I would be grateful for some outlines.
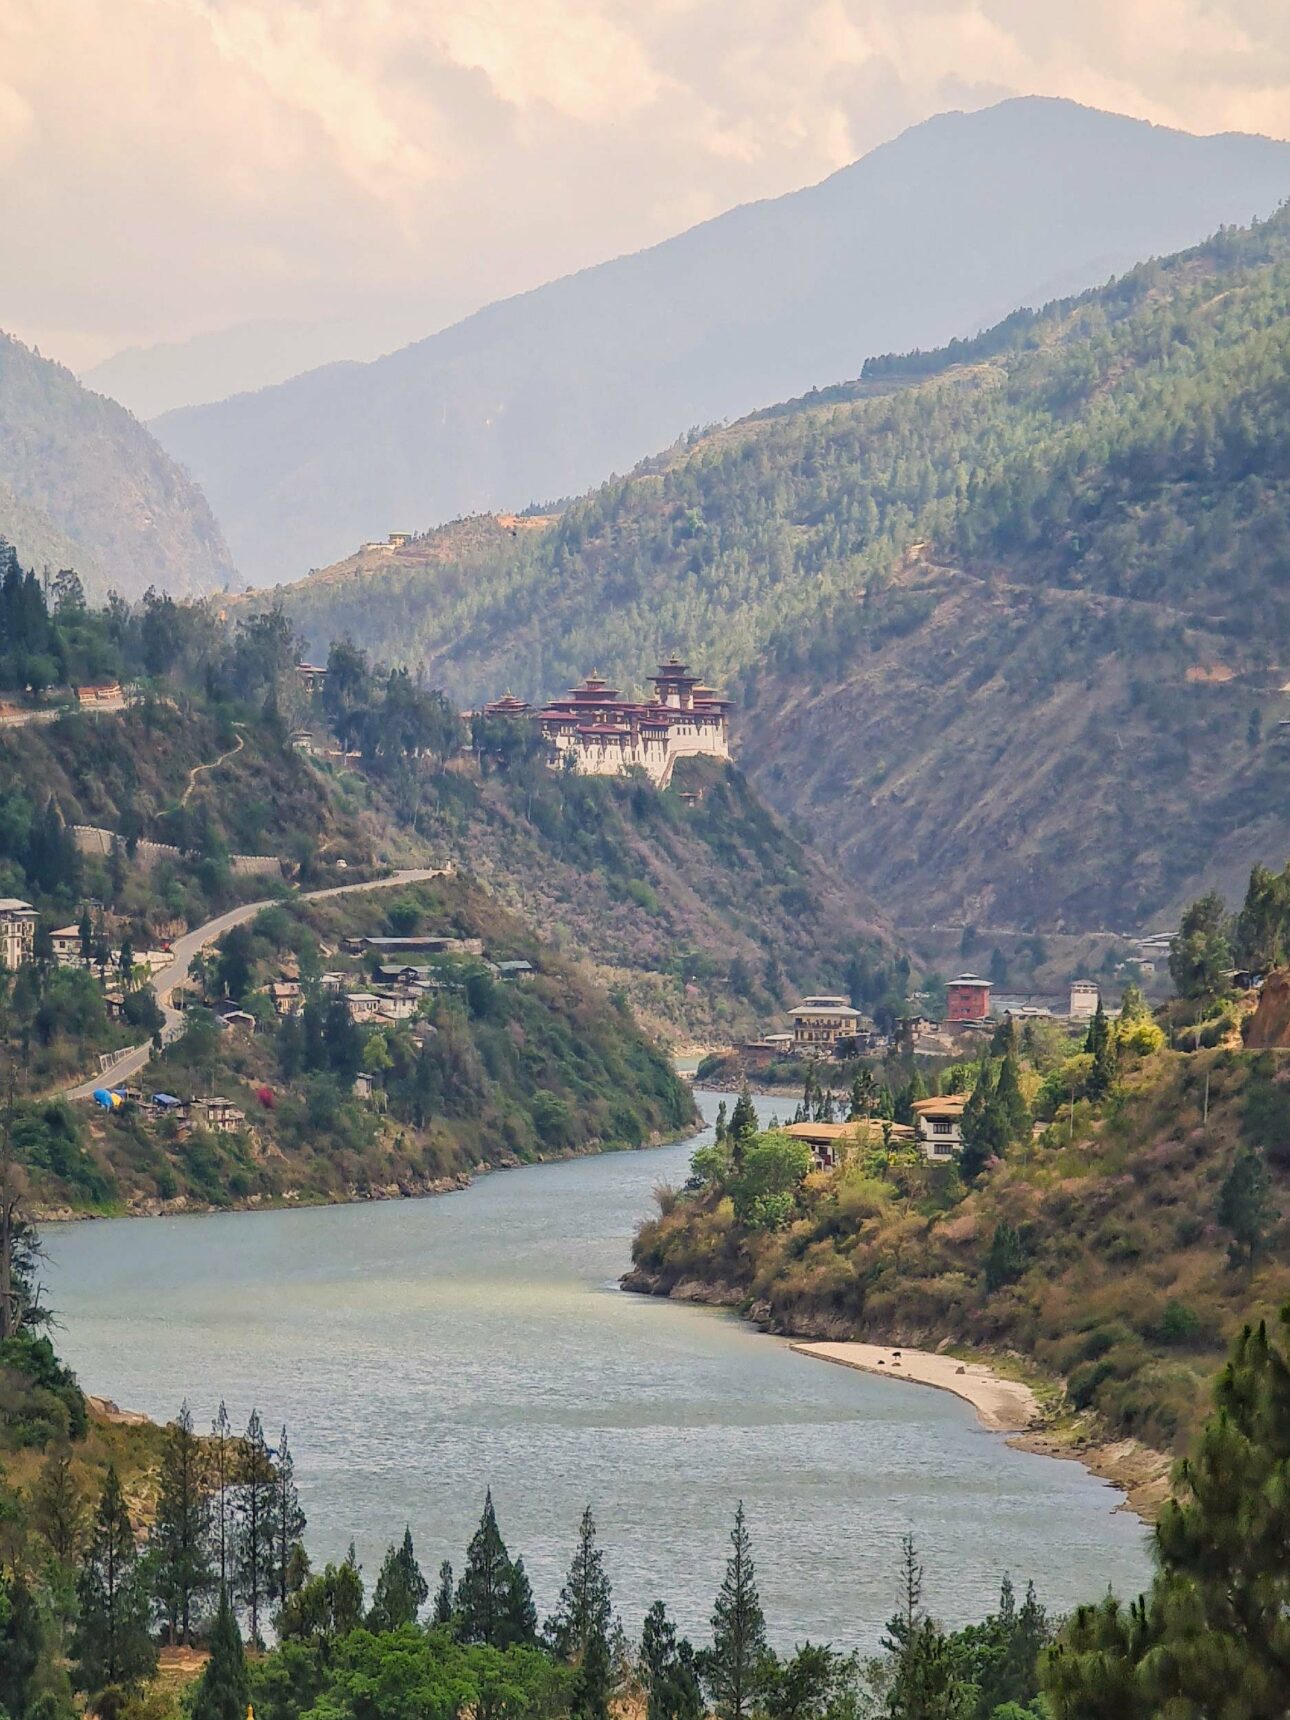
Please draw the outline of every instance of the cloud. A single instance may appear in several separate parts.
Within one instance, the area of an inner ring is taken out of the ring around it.
[[[486,300],[659,237],[731,204],[812,182],[918,119],[949,106],[982,105],[1012,92],[1060,95],[1198,131],[1245,128],[1290,135],[1290,7],[1282,0],[5,0],[0,12],[0,216],[13,257],[0,300],[0,324],[79,364],[126,343],[181,337],[258,316],[340,320],[411,337]]]

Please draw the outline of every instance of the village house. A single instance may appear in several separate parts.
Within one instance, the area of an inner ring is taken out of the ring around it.
[[[303,661],[296,664],[296,674],[302,686],[311,693],[321,690],[325,683],[327,676],[326,666],[315,665]]]
[[[303,997],[301,985],[296,981],[277,981],[271,983],[266,990],[278,1017],[290,1017],[299,1014],[303,1006]]]
[[[11,971],[32,960],[36,925],[39,916],[30,903],[16,898],[0,898],[0,960],[5,968]]]
[[[990,1011],[991,982],[971,974],[961,974],[947,984],[947,1002],[946,1021],[956,1024],[983,1021],[988,1018]]]
[[[350,1018],[355,1024],[373,1020],[377,1017],[382,1001],[378,996],[370,992],[354,991],[345,994],[345,999]]]
[[[246,1127],[246,1117],[244,1112],[224,1097],[211,1097],[191,1099],[188,1109],[191,1120],[196,1125],[205,1127],[216,1133],[235,1133]]]
[[[320,986],[324,993],[333,994],[340,993],[351,983],[355,976],[350,973],[339,971],[326,971],[321,975]]]
[[[1100,998],[1100,991],[1096,983],[1081,980],[1071,981],[1069,995],[1069,1015],[1072,1020],[1086,1020],[1094,1017]]]
[[[928,1162],[944,1162],[957,1157],[962,1147],[962,1115],[967,1102],[966,1096],[960,1094],[916,1100],[912,1106],[916,1139]]]
[[[534,974],[535,970],[533,966],[529,961],[521,959],[499,961],[494,965],[497,976],[504,980],[521,980],[529,978]]]
[[[832,1055],[839,1040],[854,1036],[862,1020],[860,1012],[851,1006],[845,996],[807,996],[790,1010],[793,1027],[793,1049],[801,1055],[818,1056]]]
[[[78,708],[82,710],[120,710],[126,702],[124,690],[119,682],[109,682],[93,685],[77,686],[73,689]]]
[[[220,1028],[225,1031],[242,1031],[251,1035],[255,1033],[257,1024],[255,1016],[235,1003],[221,1002],[213,1005],[213,1013]]]
[[[60,967],[78,967],[82,965],[82,950],[79,926],[71,925],[53,931],[50,935],[51,947],[55,960]]]
[[[840,1123],[806,1122],[789,1124],[784,1131],[790,1138],[803,1142],[810,1148],[814,1170],[830,1170],[844,1164],[858,1151],[872,1147],[904,1145],[914,1142],[916,1132],[908,1125],[897,1124],[878,1118],[867,1118]]]
[[[373,1095],[375,1085],[373,1076],[369,1072],[359,1071],[354,1079],[352,1089],[354,1096],[365,1101],[370,1101]]]
[[[397,1022],[409,1019],[415,1014],[419,1003],[419,997],[408,993],[384,992],[379,994],[377,1015],[382,1021]]]

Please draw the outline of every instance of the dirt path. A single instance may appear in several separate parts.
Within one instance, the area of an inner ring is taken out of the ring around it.
[[[183,1016],[169,1002],[176,988],[187,982],[198,954],[226,932],[252,919],[272,902],[268,898],[234,907],[175,940],[168,964],[154,975],[153,986],[164,1017],[163,1040],[174,1040],[182,1030]],[[151,1042],[136,1047],[109,1068],[61,1092],[71,1100],[91,1098],[96,1088],[116,1086],[142,1070],[152,1057]],[[419,883],[447,873],[449,867],[402,869],[385,878],[303,892],[296,900],[318,900],[358,892]]]
[[[197,785],[197,778],[201,773],[215,770],[223,763],[243,750],[245,744],[243,735],[239,733],[236,738],[236,744],[214,761],[192,767],[188,774],[189,779],[188,784],[180,799],[179,806],[186,806]],[[242,727],[236,723],[234,727]]]

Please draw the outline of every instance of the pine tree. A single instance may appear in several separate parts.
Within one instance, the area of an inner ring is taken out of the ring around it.
[[[749,1090],[745,1086],[741,1091],[732,1112],[728,1133],[731,1149],[732,1163],[737,1171],[740,1167],[744,1152],[759,1130],[756,1112]]]
[[[582,1515],[577,1546],[559,1600],[558,1612],[547,1624],[546,1634],[557,1655],[571,1663],[584,1657],[593,1636],[601,1636],[608,1642],[612,1629],[612,1592],[604,1567],[604,1555],[597,1543],[594,1518],[589,1504]]]
[[[489,1488],[480,1524],[467,1549],[466,1564],[456,1590],[455,1609],[458,1637],[465,1643],[478,1643],[497,1648],[532,1642],[536,1639],[536,1613],[522,1560],[512,1563],[500,1533]]]
[[[962,1114],[961,1124],[963,1144],[959,1159],[959,1172],[965,1182],[974,1182],[990,1159],[1001,1155],[1006,1145],[1006,1119],[996,1095],[991,1064],[987,1058],[982,1064],[976,1083]]]
[[[1277,1720],[1286,1713],[1287,1668],[1290,1664],[1290,1509],[1290,1313],[1288,1307],[1279,1318],[1279,1342],[1274,1342],[1265,1323],[1243,1329],[1213,1392],[1216,1413],[1208,1422],[1197,1450],[1177,1471],[1177,1498],[1165,1506],[1155,1532],[1158,1571],[1148,1595],[1126,1609],[1113,1600],[1077,1609],[1041,1668],[1044,1691],[1056,1720],[1153,1720],[1160,1715],[1242,1715],[1254,1720]]]
[[[939,1626],[927,1614],[922,1605],[923,1571],[912,1535],[903,1536],[898,1611],[889,1622],[882,1641],[890,1668],[888,1711],[893,1720],[968,1720],[972,1712],[972,1690],[961,1678],[954,1649]]]
[[[237,1592],[246,1609],[250,1638],[258,1646],[262,1640],[262,1627],[275,1591],[277,1477],[264,1439],[262,1423],[257,1410],[252,1411],[242,1443],[236,1489],[236,1559]]]
[[[441,1564],[432,1613],[432,1621],[435,1627],[450,1628],[453,1624],[455,1615],[452,1564],[446,1560]]]
[[[85,1502],[73,1468],[73,1458],[70,1446],[64,1444],[53,1447],[44,1463],[32,1493],[31,1506],[32,1522],[60,1564],[69,1565],[75,1558],[84,1534]]]
[[[612,1692],[613,1674],[609,1643],[603,1635],[596,1633],[589,1638],[585,1651],[576,1667],[569,1695],[569,1720],[609,1720],[609,1703]]]
[[[1243,1261],[1252,1266],[1276,1217],[1268,1171],[1262,1155],[1257,1149],[1241,1145],[1221,1188],[1216,1216],[1220,1224],[1232,1234],[1229,1257],[1234,1268]]]
[[[87,1553],[77,1584],[78,1619],[70,1650],[78,1687],[94,1697],[110,1687],[130,1687],[151,1674],[156,1664],[156,1651],[148,1629],[149,1604],[141,1573],[135,1539],[115,1465],[108,1468]]]
[[[662,1600],[653,1603],[644,1621],[640,1658],[640,1674],[646,1697],[646,1720],[703,1720],[703,1701],[694,1650],[688,1640],[677,1638],[676,1630],[668,1616]]]
[[[191,1413],[185,1400],[175,1421],[166,1430],[156,1514],[149,1540],[153,1569],[153,1594],[160,1614],[166,1624],[170,1643],[192,1644],[193,1626],[202,1600],[215,1583],[209,1549],[211,1514],[199,1442],[194,1433]]]
[[[395,1630],[404,1625],[416,1623],[421,1609],[428,1596],[428,1587],[416,1559],[410,1529],[405,1526],[405,1535],[400,1548],[391,1543],[387,1550],[374,1590],[373,1601],[368,1617],[368,1628],[377,1631]]]
[[[249,1710],[250,1688],[241,1634],[226,1590],[221,1589],[218,1610],[210,1641],[210,1656],[197,1685],[190,1712],[190,1720],[244,1720]]]
[[[1030,1113],[1020,1088],[1018,1059],[1011,1043],[1004,1056],[1000,1070],[994,1097],[1005,1121],[1009,1142],[1024,1139],[1029,1129]]]
[[[15,1572],[7,1576],[0,1572],[0,1712],[17,1720],[35,1711],[32,1701],[45,1643],[38,1604],[23,1576]]]
[[[213,1549],[217,1564],[219,1588],[231,1591],[233,1570],[233,1489],[236,1465],[236,1447],[225,1403],[221,1400],[209,1440]]]
[[[724,1143],[728,1132],[727,1109],[726,1101],[722,1099],[719,1103],[714,1126],[714,1142],[719,1145]]]
[[[273,1591],[279,1604],[283,1604],[289,1592],[288,1579],[293,1551],[300,1545],[307,1523],[294,1480],[294,1463],[290,1452],[287,1429],[283,1425],[275,1460],[276,1478],[273,1533],[274,1547]]]
[[[765,1624],[755,1580],[755,1571],[742,1501],[737,1508],[725,1576],[712,1613],[713,1643],[706,1665],[707,1682],[718,1720],[744,1720],[754,1707],[760,1686],[761,1667],[766,1651]]]

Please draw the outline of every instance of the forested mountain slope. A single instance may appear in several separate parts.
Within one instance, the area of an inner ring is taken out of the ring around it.
[[[76,565],[90,594],[102,598],[110,588],[137,598],[151,585],[178,594],[199,594],[224,587],[235,577],[227,546],[200,490],[173,462],[148,431],[115,402],[82,387],[71,372],[0,333],[0,536],[15,544],[25,563],[56,566]]]
[[[436,679],[471,698],[511,682],[520,693],[547,693],[593,661],[619,679],[638,679],[659,642],[674,643],[744,694],[737,744],[755,780],[905,924],[963,915],[981,922],[1127,926],[1166,912],[1210,880],[1234,889],[1253,858],[1278,859],[1290,843],[1281,687],[1290,677],[1290,602],[1280,575],[1290,526],[1290,214],[1247,230],[1227,230],[1203,246],[939,352],[868,362],[863,378],[750,419],[674,451],[568,507],[552,525],[525,532],[454,527],[387,568],[306,582],[285,594],[290,613],[311,636],[343,625],[389,652],[429,663]]]
[[[160,440],[204,485],[246,577],[266,584],[331,562],[360,540],[574,492],[702,425],[856,373],[866,353],[945,340],[994,321],[1017,305],[1080,289],[1144,257],[1194,242],[1218,225],[1270,213],[1290,183],[1290,144],[1243,136],[1198,138],[1060,101],[1022,98],[973,114],[949,113],[917,126],[811,189],[733,210],[669,241],[486,308],[457,325],[369,364],[334,364],[256,393],[164,415],[153,424]]]

